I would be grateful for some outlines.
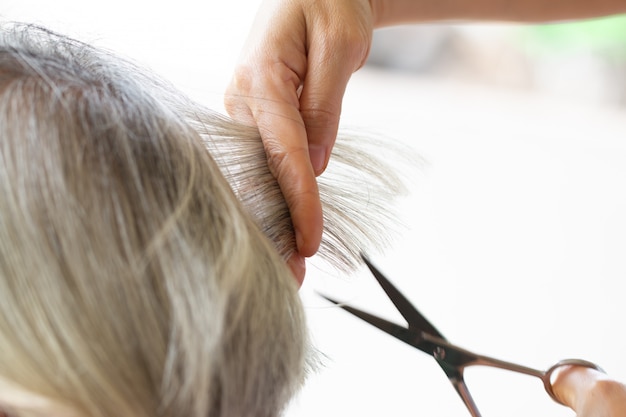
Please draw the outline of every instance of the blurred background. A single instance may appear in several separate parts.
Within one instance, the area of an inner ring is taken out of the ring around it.
[[[600,104],[626,106],[626,15],[586,21],[536,25],[490,24],[404,26],[379,30],[375,36],[369,64],[376,67],[433,77],[462,80],[468,82],[500,86],[514,89],[555,94],[574,99]]]
[[[582,22],[539,25],[501,23],[404,26],[376,31],[369,63],[352,78],[343,103],[342,126],[408,144],[426,160],[410,178],[408,195],[398,203],[400,234],[386,251],[369,255],[451,341],[481,353],[543,369],[564,358],[578,357],[597,362],[610,373],[626,382],[625,339],[626,305],[622,298],[626,261],[626,16]],[[301,294],[308,313],[313,343],[324,354],[324,366],[310,377],[307,385],[287,411],[286,416],[394,415],[463,416],[469,414],[433,359],[397,342],[320,300],[317,290],[394,320],[401,320],[371,276],[363,270],[345,277],[314,257]],[[36,22],[131,58],[165,76],[190,96],[222,112],[223,94],[260,2],[256,0],[151,2],[146,1],[4,0],[0,9],[0,19]],[[485,369],[468,375],[468,383],[483,416],[570,416],[574,413],[550,401],[538,379]]]

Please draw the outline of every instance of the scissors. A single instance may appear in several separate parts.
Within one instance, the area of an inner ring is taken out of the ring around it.
[[[324,295],[321,296],[352,314],[394,337],[434,357],[454,387],[473,417],[481,417],[480,413],[464,381],[464,372],[465,368],[478,365],[499,368],[536,377],[542,381],[545,389],[552,399],[558,403],[565,405],[556,395],[553,389],[551,378],[556,369],[568,365],[578,365],[604,372],[599,366],[591,362],[579,359],[569,359],[560,361],[546,371],[538,370],[517,364],[474,353],[449,342],[408,300],[366,257],[362,255],[363,260],[378,282],[404,318],[408,323],[408,328],[401,326],[335,300]]]

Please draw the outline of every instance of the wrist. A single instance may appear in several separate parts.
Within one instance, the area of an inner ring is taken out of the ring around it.
[[[385,2],[382,0],[369,0],[369,3],[371,11],[373,28],[377,28],[385,26],[382,22],[383,20],[383,16],[385,12]]]
[[[408,2],[401,0],[369,0],[373,19],[373,28],[378,28],[391,26],[403,23],[416,22],[418,21],[418,15],[413,16],[414,9],[417,9],[420,0],[412,0]]]
[[[445,15],[441,16],[442,10],[442,6],[438,4],[421,0],[369,0],[373,18],[373,28],[379,28],[402,24],[417,23],[445,18]]]

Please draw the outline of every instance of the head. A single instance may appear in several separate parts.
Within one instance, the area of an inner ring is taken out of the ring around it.
[[[19,416],[141,417],[276,416],[303,382],[309,349],[298,287],[284,261],[296,250],[289,213],[277,183],[269,172],[257,130],[239,125],[193,103],[157,77],[128,62],[74,40],[31,26],[10,25],[0,29],[0,347],[0,410]],[[338,268],[353,268],[366,240],[384,220],[363,228],[363,218],[345,218],[345,202],[328,206],[325,254]],[[382,202],[397,188],[379,180]],[[378,167],[369,165],[365,172],[382,178]],[[355,160],[337,158],[343,165],[354,166]],[[333,199],[332,190],[321,184],[321,191]],[[44,408],[39,415],[31,409],[39,404]]]

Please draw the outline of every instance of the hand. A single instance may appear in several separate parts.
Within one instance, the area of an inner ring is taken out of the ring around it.
[[[619,417],[626,416],[626,385],[612,379],[605,374],[594,369],[578,366],[565,366],[556,373],[553,383],[553,388],[558,398],[575,411],[577,417]]]
[[[267,153],[269,166],[279,183],[290,210],[296,236],[298,253],[289,263],[300,280],[304,274],[304,257],[312,256],[318,249],[321,239],[323,223],[321,206],[315,177],[324,171],[336,138],[343,97],[347,83],[353,72],[364,64],[370,48],[373,28],[373,18],[369,0],[266,0],[261,6],[225,98],[225,108],[233,118],[258,127]]]

